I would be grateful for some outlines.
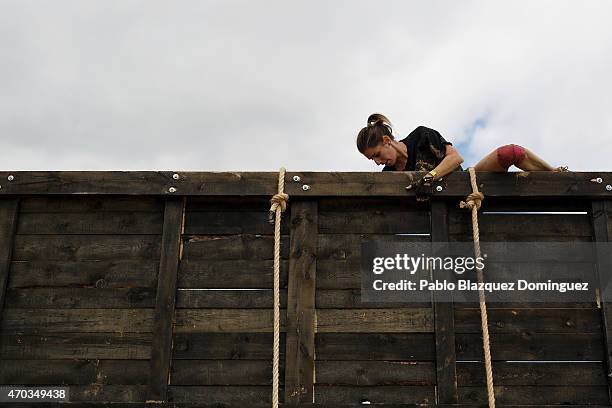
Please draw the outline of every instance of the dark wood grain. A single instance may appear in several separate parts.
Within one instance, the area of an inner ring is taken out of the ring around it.
[[[163,232],[161,246],[161,252],[154,319],[152,353],[150,363],[150,370],[151,374],[147,394],[147,400],[156,401],[167,401],[167,389],[169,381],[170,367],[172,356],[172,340],[175,309],[175,303],[178,269],[181,252],[181,239],[184,227],[184,219],[185,197],[168,198],[165,206]]]
[[[297,405],[301,402],[312,402],[314,389],[315,331],[315,291],[317,264],[318,230],[320,221],[316,201],[296,201],[291,206],[291,228],[289,274],[287,302],[287,324],[285,370],[285,403]]]
[[[441,299],[435,290],[433,294],[434,308],[434,324],[436,348],[436,368],[437,402],[447,404],[455,404],[458,402],[455,341],[455,328],[453,304],[452,299]],[[449,235],[447,202],[434,199],[431,203],[431,241],[435,243],[449,242]],[[437,275],[434,279],[441,279]]]
[[[592,210],[591,214],[592,218],[593,234],[597,243],[602,243],[596,246],[597,266],[598,276],[603,279],[604,277],[612,275],[612,256],[610,253],[608,244],[612,239],[612,201],[608,200],[598,200],[592,202]],[[602,289],[601,316],[605,345],[605,359],[608,376],[608,395],[609,401],[612,405],[612,302],[608,301],[612,298],[612,290],[609,286]]]
[[[177,172],[179,179],[172,178],[175,172],[165,171],[18,171],[9,173],[0,171],[0,178],[5,179],[10,173],[16,179],[3,185],[0,195],[33,194],[102,194],[125,195],[208,195],[271,196],[276,193],[278,172]],[[385,196],[412,197],[414,193],[405,191],[405,186],[422,176],[423,172],[286,172],[285,192],[292,196]],[[609,195],[602,184],[594,183],[589,180],[599,177],[609,178],[605,172],[569,172],[563,173],[541,172],[518,172],[514,173],[480,172],[478,178],[480,189],[489,197],[525,196],[540,197],[605,197]],[[434,194],[437,196],[465,197],[471,191],[468,172],[456,171],[435,184],[442,186],[443,190]],[[295,175],[302,177],[299,183],[291,181]],[[304,184],[310,185],[310,189],[302,190]],[[175,187],[175,191],[171,192],[169,187]]]
[[[0,201],[0,321],[1,323],[4,308],[6,291],[8,285],[10,272],[11,260],[13,256],[14,239],[16,227],[18,220],[19,202],[19,198],[5,198]]]

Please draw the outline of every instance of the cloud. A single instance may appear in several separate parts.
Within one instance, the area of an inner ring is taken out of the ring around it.
[[[356,151],[354,138],[370,113],[381,110],[391,118],[399,138],[420,124],[435,128],[461,149],[468,166],[500,144],[522,143],[555,165],[567,164],[573,170],[607,170],[612,148],[607,136],[612,134],[612,78],[612,30],[606,20],[612,10],[612,4],[606,1],[474,2],[367,2],[363,1],[311,2],[184,1],[175,3],[143,1],[58,1],[52,3],[5,1],[0,19],[0,75],[3,91],[0,95],[0,131],[3,135],[2,162],[5,170],[275,170],[284,165],[287,169],[327,171],[380,170]],[[480,120],[486,120],[486,126],[473,126]]]

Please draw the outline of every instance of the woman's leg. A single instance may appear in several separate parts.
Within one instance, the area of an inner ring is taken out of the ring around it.
[[[523,148],[525,152],[524,158],[518,163],[514,165],[524,171],[552,171],[556,169],[553,167],[530,150],[526,148]]]
[[[488,154],[474,166],[476,171],[489,171],[502,172],[507,171],[510,166],[514,165],[520,169],[526,171],[561,171],[554,168],[530,150],[521,146],[512,144],[499,147]]]

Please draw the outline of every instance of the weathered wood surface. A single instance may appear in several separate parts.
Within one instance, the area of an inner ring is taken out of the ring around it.
[[[172,357],[172,335],[175,316],[175,299],[177,283],[178,267],[180,260],[182,235],[184,231],[184,212],[186,199],[182,197],[167,198],[163,220],[163,233],[161,243],[161,253],[154,313],[152,353],[150,363],[150,370],[148,400],[157,401],[167,401],[167,387],[169,382],[170,368]]]
[[[492,333],[490,342],[493,346],[491,350],[492,360],[543,361],[601,361],[605,356],[602,333],[575,334],[571,333],[565,334],[557,333],[553,334],[539,333],[534,334],[525,332],[513,334],[509,333]],[[459,333],[456,335],[457,341],[457,360],[479,360],[482,356],[482,336],[478,334],[463,334]]]
[[[72,212],[59,213],[47,212],[23,213],[20,217],[17,226],[17,234],[123,234],[127,235],[134,234],[162,234],[162,213],[152,212],[121,211],[94,212],[90,213]]]
[[[0,383],[14,385],[87,385],[95,383],[108,384],[141,385],[148,383],[149,373],[149,363],[145,360],[115,360],[111,359],[99,360],[33,360],[25,359],[23,360],[4,360],[0,368]]]
[[[488,304],[489,332],[510,333],[514,332],[519,333],[601,333],[602,329],[600,309],[496,309],[494,304]],[[458,333],[481,333],[480,315],[479,310],[461,309],[455,311],[455,327]]]
[[[272,320],[272,230],[267,222],[270,195],[248,192],[241,198],[216,194],[233,189],[218,180],[187,199],[183,258],[177,269],[175,298],[174,330],[166,329],[169,370],[151,370],[152,345],[162,337],[154,335],[157,275],[164,246],[161,225],[165,192],[150,196],[42,196],[21,198],[0,335],[0,384],[73,384],[75,407],[79,401],[143,401],[151,397],[148,388],[151,373],[167,381],[160,382],[179,407],[182,402],[215,403],[219,406],[268,406],[271,392]],[[318,219],[309,228],[284,216],[281,275],[283,323],[281,338],[281,369],[290,368],[282,380],[282,393],[312,383],[316,401],[336,407],[368,401],[407,406],[417,403],[435,404],[434,386],[443,391],[439,373],[440,349],[456,354],[454,378],[458,401],[472,407],[486,403],[484,374],[478,313],[474,304],[456,304],[443,323],[432,304],[361,303],[359,265],[362,242],[369,239],[409,242],[440,241],[441,218],[430,229],[428,208],[417,207],[410,196],[393,196],[396,186],[382,184],[392,194],[385,197],[365,197],[380,187],[364,187],[370,179],[348,179],[341,185],[329,179],[317,193]],[[601,312],[594,301],[586,303],[490,303],[489,315],[498,405],[608,404],[607,354]],[[483,236],[518,241],[591,241],[610,231],[610,217],[590,222],[599,209],[577,193],[575,201],[554,199],[555,180],[535,180],[532,174],[505,187],[510,196],[489,194],[495,183],[482,185],[488,200],[481,211]],[[544,258],[513,267],[491,263],[488,277],[494,280],[512,277],[518,268],[529,268],[533,276],[561,279],[572,277],[578,271],[591,279],[595,273],[595,262],[569,254],[560,262]],[[450,240],[471,239],[467,213],[455,209],[452,200],[449,209]],[[316,258],[316,283],[291,281],[286,271],[311,268]],[[594,214],[487,214],[514,210],[526,211],[586,211]],[[440,324],[452,322],[456,331],[453,341],[442,342]],[[527,204],[510,195],[532,189],[542,195]],[[579,190],[588,187],[580,182],[566,185]],[[300,207],[296,199],[290,203],[292,213]],[[291,301],[291,292],[308,295]],[[369,191],[358,199],[349,197],[361,191]],[[356,192],[343,190],[354,181]],[[311,333],[304,324],[316,320]],[[316,384],[305,374],[315,372]]]
[[[433,332],[433,314],[430,308],[374,309],[363,309],[321,309],[316,311],[316,324],[315,328],[317,332]],[[194,332],[271,332],[273,327],[273,315],[272,310],[260,309],[176,309],[175,333]],[[285,310],[281,311],[281,329],[285,330],[286,321],[285,316]],[[15,327],[19,324],[16,318],[11,318],[9,328]]]
[[[272,385],[272,364],[271,360],[174,360],[172,366],[172,371],[170,379],[170,385]],[[285,377],[281,375],[278,380],[281,386],[285,386]],[[279,370],[282,373],[285,369],[285,362],[281,360]]]
[[[495,387],[496,402],[500,404],[520,404],[540,406],[544,404],[574,405],[587,404],[602,405],[608,403],[607,386],[495,386]],[[487,391],[485,386],[480,387],[459,387],[459,403],[467,404],[484,403],[487,401]]]
[[[276,193],[278,172],[194,172],[144,171],[23,171],[9,172],[0,172],[0,177],[6,179],[9,174],[14,176],[14,180],[3,184],[0,195],[47,194],[110,194],[133,195],[246,195],[271,196]],[[406,192],[405,186],[422,176],[422,172],[290,172],[286,173],[285,192],[292,196],[414,196],[414,192]],[[479,189],[489,197],[521,196],[544,197],[550,196],[577,197],[609,197],[611,193],[605,189],[605,184],[594,183],[589,180],[599,177],[609,181],[609,173],[599,172],[569,172],[565,173],[537,172],[495,173],[483,172],[478,174]],[[443,186],[442,192],[435,192],[439,196],[465,197],[471,190],[468,172],[455,172],[435,184]],[[291,181],[296,174],[302,178],[300,182]],[[307,183],[311,188],[305,191],[301,188]],[[178,174],[178,179],[173,179],[173,174]],[[176,190],[171,192],[171,186]]]
[[[561,214],[485,214],[479,216],[480,240],[484,242],[489,241],[543,241],[547,238],[552,241],[589,241],[592,234],[590,218],[587,214],[573,214],[569,215]],[[468,211],[452,211],[449,220],[449,232],[451,236],[467,235],[471,239],[472,235],[471,216]]]
[[[436,403],[454,404],[458,403],[457,385],[455,323],[455,319],[452,300],[448,299],[444,302],[440,302],[437,293],[433,292],[434,327],[436,346],[436,382],[437,388]],[[431,202],[431,242],[449,242],[449,232],[447,202],[436,200]],[[434,280],[441,277],[433,276]]]
[[[146,333],[151,332],[154,318],[152,309],[67,309],[5,309],[0,327],[1,332],[5,334],[27,333],[32,334],[41,334],[63,332],[119,332]]]
[[[9,274],[13,252],[15,232],[18,221],[19,198],[0,199],[0,320],[1,322],[5,300],[5,295],[9,280]]]
[[[115,360],[144,359],[149,360],[151,352],[151,333],[100,333],[56,332],[58,333],[30,334],[1,334],[0,339],[0,356],[1,360],[34,359],[48,360],[55,359],[111,359]]]
[[[318,230],[320,226],[319,222],[318,203],[314,201],[303,201],[292,204],[291,211],[291,222],[290,255],[286,318],[287,323],[285,369],[285,403],[313,402],[314,383],[315,333],[317,329],[315,319],[315,290],[317,263]]]
[[[337,386],[317,385],[315,388],[315,398],[317,402],[330,404],[333,403],[363,403],[368,401],[372,404],[389,403],[394,403],[431,404],[435,403],[435,390],[433,386],[364,386],[357,387],[349,386]]]
[[[612,241],[612,201],[608,200],[603,201],[599,200],[592,202],[592,222],[595,241],[602,244],[597,246],[596,250],[597,262],[597,271],[600,276],[610,276],[612,273],[612,256],[604,244]],[[612,302],[609,302],[611,292],[609,288],[604,288],[601,296],[604,300],[601,304],[601,317],[606,351],[605,356],[606,368],[608,375],[608,390],[609,402],[612,403],[612,378],[610,375],[612,372]]]
[[[63,287],[92,288],[124,288],[141,287],[154,289],[156,287],[159,264],[159,260],[141,259],[120,259],[82,260],[83,261],[50,260],[43,259],[15,261],[11,263],[11,273],[9,279],[9,288],[25,288],[46,287],[50,288]]]
[[[120,259],[139,259],[144,260],[159,259],[160,253],[160,235],[149,235],[16,235],[14,240],[13,261],[31,261],[35,260],[56,261],[75,261],[79,260],[86,261],[103,260],[116,261]]]

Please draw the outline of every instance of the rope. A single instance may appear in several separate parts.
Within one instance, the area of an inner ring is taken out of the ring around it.
[[[280,237],[281,213],[285,211],[289,197],[284,191],[285,168],[281,167],[279,171],[278,186],[278,193],[273,196],[270,201],[271,205],[269,215],[269,223],[274,222],[274,274],[273,278],[274,312],[273,357],[273,372],[272,405],[273,408],[278,408],[279,402],[279,380],[280,318]]]
[[[495,408],[495,399],[493,379],[493,374],[490,350],[490,342],[488,328],[488,317],[487,313],[485,293],[483,289],[479,289],[479,300],[483,338],[483,345],[485,361],[486,378],[489,407]],[[472,193],[467,196],[466,200],[460,202],[460,208],[466,208],[471,210],[473,231],[474,251],[476,258],[480,257],[481,253],[479,237],[479,232],[478,217],[477,213],[481,206],[481,203],[484,198],[484,194],[479,192],[474,167],[468,168],[472,190]],[[480,287],[484,280],[481,268],[477,268],[477,277]]]

